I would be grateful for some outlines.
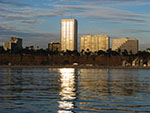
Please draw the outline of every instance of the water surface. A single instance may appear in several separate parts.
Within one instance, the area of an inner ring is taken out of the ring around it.
[[[150,112],[150,70],[146,69],[100,69],[85,69],[63,68],[38,68],[30,69],[22,68],[24,69],[16,68],[0,68],[0,113],[52,113],[102,113],[121,113]]]

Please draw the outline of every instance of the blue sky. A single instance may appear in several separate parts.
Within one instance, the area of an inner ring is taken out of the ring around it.
[[[62,18],[76,18],[78,21],[78,39],[83,35],[88,34],[99,35],[97,34],[109,35],[111,39],[123,37],[129,37],[138,39],[140,44],[140,49],[150,48],[150,0],[0,0],[0,45],[2,45],[2,42],[9,40],[11,36],[15,36],[23,38],[24,46],[32,46],[30,45],[39,46],[42,48],[46,48],[48,43],[52,41],[60,41],[60,22]]]

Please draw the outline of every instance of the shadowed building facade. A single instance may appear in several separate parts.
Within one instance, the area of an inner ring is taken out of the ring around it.
[[[61,43],[59,42],[52,42],[48,44],[48,49],[51,51],[61,51]]]
[[[9,42],[5,42],[3,43],[3,47],[5,51],[10,50],[15,50],[22,49],[22,39],[20,38],[15,37],[11,37],[11,40]]]
[[[64,51],[69,50],[74,51],[72,50],[77,50],[77,20],[75,19],[62,19],[61,22],[61,50]]]
[[[90,50],[88,51],[94,52],[100,50],[107,51],[109,49],[110,45],[110,40],[109,36],[99,35],[84,35],[86,36],[82,36],[80,39],[80,51],[84,50],[85,52],[88,48]]]
[[[132,38],[124,37],[126,38],[114,39],[113,38],[112,49],[112,50],[117,51],[120,49],[122,53],[124,50],[127,50],[127,52],[131,52],[131,50],[133,54],[136,54],[138,51],[138,40],[134,39],[136,38]]]

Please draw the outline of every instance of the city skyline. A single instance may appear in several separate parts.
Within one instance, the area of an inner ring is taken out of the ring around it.
[[[20,1],[14,0],[0,0],[0,21],[1,19],[0,28],[0,45],[2,45],[2,42],[8,41],[10,37],[15,36],[22,38],[24,42],[24,46],[31,46],[29,45],[39,46],[45,48],[47,47],[47,43],[53,41],[60,41],[60,20],[63,18],[74,18],[78,20],[79,31],[78,36],[78,41],[80,40],[80,36],[88,34],[96,35],[101,34],[110,36],[111,39],[115,38],[128,37],[136,38],[140,43],[140,49],[144,49],[149,48],[150,42],[149,35],[150,37],[150,17],[149,13],[150,5],[149,7],[150,1],[144,0],[131,0],[133,1],[125,0],[127,1],[121,0],[104,0],[106,1],[98,0],[100,1],[95,0],[91,1],[87,0],[54,0],[56,1],[50,0],[24,0]]]

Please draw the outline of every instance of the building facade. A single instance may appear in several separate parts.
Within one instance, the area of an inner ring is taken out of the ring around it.
[[[22,49],[22,39],[20,38],[15,37],[11,37],[11,40],[9,42],[5,42],[3,43],[3,47],[5,51],[9,50],[13,50]]]
[[[134,39],[136,38],[132,38],[124,37],[126,38],[114,39],[113,38],[112,49],[112,50],[116,51],[120,50],[120,52],[124,52],[122,51],[127,50],[128,53],[132,51],[133,54],[136,54],[138,51],[138,40]]]
[[[48,49],[51,51],[61,51],[61,43],[59,42],[52,42],[48,44]]]
[[[20,38],[15,37],[11,37],[10,43],[11,43],[13,47],[11,48],[18,49],[22,49],[22,39]]]
[[[85,50],[83,51],[87,51],[87,49],[92,52],[95,52],[99,50],[107,51],[109,49],[110,45],[110,40],[109,36],[99,35],[84,35],[86,36],[82,36],[80,39],[80,51]]]
[[[74,51],[72,50],[77,50],[77,20],[75,19],[62,19],[61,22],[61,50],[64,51],[69,50]]]
[[[5,51],[10,50],[11,50],[11,43],[9,42],[3,42],[3,47]]]

